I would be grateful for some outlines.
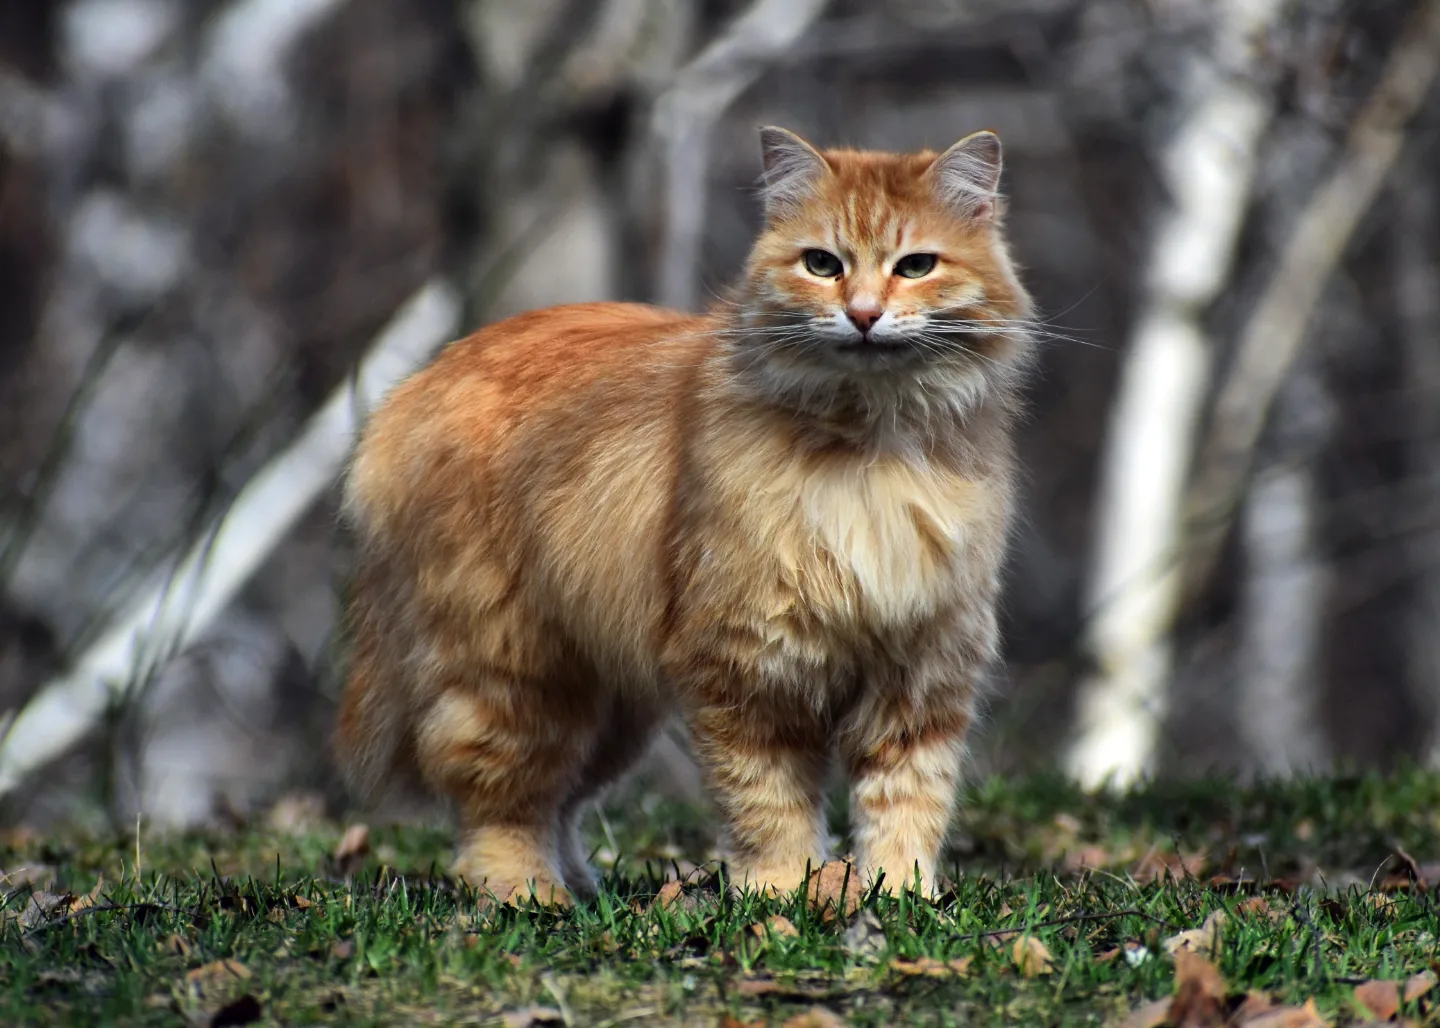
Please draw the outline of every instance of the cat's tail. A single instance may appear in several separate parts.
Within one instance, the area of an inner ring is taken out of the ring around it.
[[[363,557],[350,588],[346,617],[350,656],[333,745],[337,765],[347,785],[358,798],[370,800],[415,783],[409,689],[401,670],[401,655],[392,596],[387,596],[377,562]]]

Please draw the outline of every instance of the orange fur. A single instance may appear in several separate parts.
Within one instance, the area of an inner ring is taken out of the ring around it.
[[[1029,302],[1010,265],[998,218],[999,145],[985,132],[940,155],[817,151],[783,130],[764,130],[766,224],[731,300],[702,317],[619,303],[566,306],[513,317],[456,344],[389,395],[367,426],[346,485],[345,512],[357,530],[361,560],[349,611],[356,647],[338,729],[338,754],[354,786],[369,792],[409,772],[456,800],[464,828],[456,871],[503,896],[519,886],[562,900],[594,888],[575,827],[584,803],[628,768],[671,714],[682,715],[726,826],[729,870],[734,883],[789,890],[825,858],[821,787],[836,754],[852,778],[857,856],[865,875],[930,886],[952,809],[979,677],[996,652],[995,600],[1012,499],[1010,425],[1028,345]],[[933,271],[905,278],[894,262],[910,253],[936,254]],[[844,265],[836,276],[806,270],[817,248]]]

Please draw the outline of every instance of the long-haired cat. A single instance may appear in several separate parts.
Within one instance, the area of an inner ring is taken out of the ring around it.
[[[455,871],[503,898],[522,891],[562,902],[595,889],[577,829],[584,804],[635,762],[667,718],[682,717],[726,830],[728,878],[736,886],[788,891],[826,858],[822,804],[826,774],[837,759],[851,780],[855,860],[865,880],[930,888],[953,807],[979,679],[997,651],[996,597],[1013,495],[1012,421],[1028,352],[1030,303],[1013,270],[1000,224],[1001,144],[992,132],[973,133],[939,155],[817,150],[789,131],[762,129],[764,225],[731,298],[703,317],[619,302],[564,306],[511,317],[453,345],[392,393],[369,420],[348,478],[344,506],[360,545],[349,620],[355,648],[339,724],[338,755],[351,784],[367,793],[408,775],[453,798],[464,826]]]

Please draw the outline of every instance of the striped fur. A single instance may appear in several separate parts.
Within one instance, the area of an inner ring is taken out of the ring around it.
[[[337,756],[357,790],[369,793],[408,776],[454,798],[464,827],[456,871],[505,897],[518,888],[563,901],[594,888],[576,827],[585,803],[633,764],[669,717],[683,717],[725,826],[731,881],[772,889],[792,889],[825,855],[821,790],[834,763],[851,776],[857,858],[866,875],[933,885],[981,676],[997,651],[995,603],[1012,499],[1011,424],[1028,345],[1029,302],[1008,260],[997,199],[980,205],[954,181],[957,167],[992,197],[1000,150],[989,134],[937,156],[814,150],[782,130],[766,130],[767,163],[785,183],[731,298],[700,316],[625,304],[569,305],[513,317],[456,343],[390,395],[367,425],[346,483],[345,513],[360,540],[361,566],[349,607],[355,649],[337,736]],[[804,251],[815,247],[844,258],[844,274],[824,279],[805,270]],[[894,273],[894,260],[913,252],[937,254],[935,270],[916,279]],[[867,341],[844,315],[856,303],[884,310]]]

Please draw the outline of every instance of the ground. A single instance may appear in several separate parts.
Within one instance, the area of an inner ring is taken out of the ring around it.
[[[988,781],[968,789],[952,852],[953,888],[934,903],[869,894],[857,897],[838,866],[818,887],[818,901],[727,896],[703,864],[714,848],[704,814],[635,789],[615,798],[591,825],[605,883],[599,900],[568,911],[489,906],[442,875],[451,839],[445,829],[373,828],[308,819],[304,802],[287,801],[259,823],[203,835],[1,833],[0,1024],[204,1024],[791,1025],[962,1025],[1359,1024],[1390,1016],[1416,1024],[1440,1024],[1432,966],[1439,958],[1440,774],[1401,772],[1242,787],[1221,779],[1156,785],[1119,796],[1089,796],[1058,780]]]

